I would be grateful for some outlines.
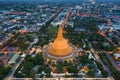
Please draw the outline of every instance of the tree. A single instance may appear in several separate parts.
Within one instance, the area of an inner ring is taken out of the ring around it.
[[[40,54],[37,54],[35,58],[37,60],[35,61],[36,65],[43,65],[44,64],[44,60],[42,54],[43,53],[38,53]]]
[[[34,66],[35,65],[31,62],[24,62],[24,74],[25,72],[26,76],[30,76],[30,72]]]
[[[71,65],[70,67],[69,65],[67,69],[69,73],[77,73],[78,72],[77,67],[77,65]]]
[[[47,35],[51,35],[49,36],[53,35],[56,35],[58,30],[58,27],[50,26],[47,31]]]
[[[6,67],[5,67],[2,65],[0,65],[0,80],[4,80],[2,79],[7,75],[11,68],[10,66]]]
[[[107,77],[108,75],[108,74],[104,69],[101,63],[100,62],[96,62],[97,66],[101,71],[104,77]]]
[[[84,56],[79,56],[78,58],[80,62],[84,65],[86,65],[87,62],[88,64],[89,58],[88,60],[88,55],[82,55]]]
[[[93,77],[95,76],[95,71],[94,70],[90,70],[87,74],[88,76]]]
[[[42,73],[43,69],[41,65],[38,70],[39,73]]]
[[[64,65],[62,61],[58,61],[56,66],[57,68],[57,73],[62,73],[63,71],[63,69]]]
[[[48,65],[44,65],[43,67],[42,65],[42,70],[46,73],[51,73],[51,69]]]
[[[63,76],[66,78],[67,78],[71,77],[68,75]]]

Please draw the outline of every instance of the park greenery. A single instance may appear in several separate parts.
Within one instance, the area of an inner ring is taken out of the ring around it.
[[[36,72],[38,74],[42,74],[42,71],[45,71],[43,72],[48,73],[47,77],[49,75],[50,78],[50,74],[51,70],[48,65],[46,65],[44,64],[44,60],[42,56],[42,53],[39,53],[38,55],[37,53],[35,57],[32,57],[29,55],[26,56],[25,60],[19,67],[16,71],[14,75],[17,77],[35,77]],[[39,66],[38,70],[36,71],[33,70],[33,69],[35,66]],[[18,72],[22,71],[21,72],[21,73]],[[21,71],[21,69],[22,69],[22,70]]]
[[[88,40],[91,42],[92,42],[94,49],[99,50],[111,51],[114,50],[114,46],[107,42],[105,38],[105,37],[102,36],[102,35],[95,33],[96,34],[92,34],[90,35]]]
[[[10,66],[4,67],[4,66],[0,64],[0,80],[4,80],[3,79],[9,72],[11,68]]]
[[[76,28],[85,28],[89,33],[89,31],[94,33],[98,31],[99,29],[97,26],[97,24],[94,18],[90,17],[92,18],[86,18],[80,19],[79,17],[75,17],[77,18],[73,19],[75,29]]]

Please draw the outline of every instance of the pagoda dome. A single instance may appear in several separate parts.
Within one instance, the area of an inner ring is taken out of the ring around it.
[[[59,28],[58,32],[57,37],[54,41],[47,49],[47,53],[52,56],[57,57],[63,57],[71,55],[73,51],[72,47],[68,44],[67,40],[64,39],[62,34],[63,30],[63,29],[60,25]]]

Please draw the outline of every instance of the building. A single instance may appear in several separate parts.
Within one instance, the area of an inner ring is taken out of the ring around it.
[[[16,63],[16,62],[20,55],[19,54],[15,54],[9,61],[8,64],[12,64]]]
[[[63,29],[60,25],[58,32],[57,37],[54,41],[54,42],[49,45],[46,49],[45,54],[48,58],[53,59],[66,59],[72,57],[73,57],[74,53],[74,48],[70,45],[68,44],[67,39],[66,41],[63,37],[62,31],[63,33]]]
[[[73,46],[69,45],[67,40],[64,39],[63,34],[63,28],[65,23],[63,23],[67,21],[64,21],[59,27],[57,37],[54,41],[54,42],[49,45],[46,49],[44,55],[45,56],[48,58],[53,59],[58,59],[56,60],[61,59],[66,59],[70,58],[74,56],[74,50]],[[67,20],[67,17],[66,18]]]

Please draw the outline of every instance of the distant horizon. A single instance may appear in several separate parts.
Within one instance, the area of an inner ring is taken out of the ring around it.
[[[46,2],[87,2],[85,1],[89,2],[91,0],[0,0],[0,1],[4,2],[8,2],[8,1],[12,2],[16,1],[14,2],[29,2],[27,1],[32,2],[30,1],[34,2],[32,1],[39,2],[39,1]],[[105,2],[109,2],[107,1],[111,2],[112,1],[112,2],[115,1],[113,2],[119,1],[120,1],[120,0],[94,0],[94,1]]]
[[[60,3],[64,4],[62,3],[68,4],[66,3],[75,4],[84,4],[85,3],[86,4],[91,3],[90,0],[0,0],[0,4],[1,2],[0,6],[1,5],[5,4],[4,5],[14,4],[18,4],[21,3],[19,4],[30,3],[30,4],[37,3],[37,4],[40,3],[38,4],[49,3]],[[106,3],[107,4],[108,3],[120,4],[119,1],[120,3],[120,0],[92,0],[95,1],[96,4],[102,3]]]

